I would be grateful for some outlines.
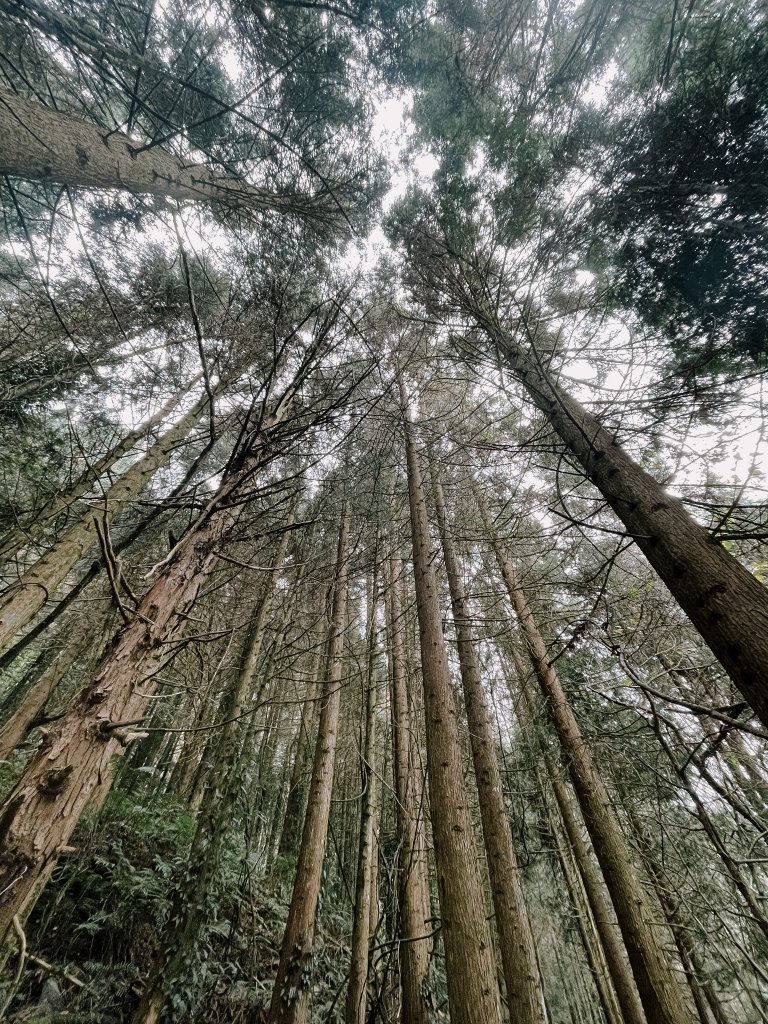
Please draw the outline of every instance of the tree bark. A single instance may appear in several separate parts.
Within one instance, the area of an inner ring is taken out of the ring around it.
[[[430,553],[429,529],[421,473],[414,445],[412,425],[407,418],[404,388],[400,381],[401,406],[405,435],[414,571],[425,704],[427,765],[443,939],[445,952],[449,1007],[452,1024],[499,1024],[501,1017],[494,951],[485,910],[485,903],[464,779],[464,769],[455,702],[442,630],[438,591]]]
[[[540,743],[543,762],[567,838],[570,850],[575,860],[606,963],[607,969],[626,1024],[646,1024],[646,1017],[627,957],[627,953],[599,867],[595,863],[582,834],[582,825],[568,789],[557,768]],[[535,728],[531,696],[527,683],[528,674],[517,651],[510,645],[509,650],[519,683],[525,718],[524,728],[528,731]]]
[[[174,902],[174,924],[163,937],[163,943],[154,963],[138,1007],[132,1019],[132,1024],[156,1024],[167,998],[166,993],[182,975],[193,951],[204,917],[206,896],[211,890],[219,864],[222,846],[236,801],[242,774],[239,759],[240,736],[243,730],[243,716],[252,691],[277,577],[286,555],[290,534],[287,529],[282,535],[274,556],[272,567],[247,632],[236,677],[228,699],[223,700],[224,723],[219,734],[214,764],[208,782],[189,856],[188,883]]]
[[[417,766],[413,749],[414,731],[408,699],[400,588],[401,564],[393,554],[388,565],[387,607],[390,672],[394,786],[396,799],[396,817],[399,848],[397,879],[398,883],[400,984],[402,991],[401,1019],[406,1024],[427,1024],[429,1018],[425,995],[425,985],[432,949],[426,843],[424,831],[423,787],[421,773]]]
[[[285,808],[277,850],[277,856],[288,857],[295,855],[301,833],[307,794],[307,773],[315,740],[318,712],[319,683],[318,679],[321,663],[320,645],[316,642],[305,656],[305,667],[302,671],[305,681],[305,692],[291,769]],[[315,622],[323,618],[330,597],[325,588],[318,588],[310,599],[309,608]],[[307,636],[315,636],[312,631]]]
[[[118,189],[141,195],[213,204],[237,211],[272,210],[320,215],[323,207],[308,196],[280,195],[232,176],[216,173],[206,166],[188,162],[158,147],[149,147],[117,130],[105,129],[71,114],[58,111],[4,90],[0,90],[0,137],[4,138],[0,158],[0,174],[92,189]]]
[[[361,761],[362,800],[360,815],[360,828],[351,952],[350,972],[345,1005],[345,1024],[366,1024],[366,998],[369,967],[369,950],[372,910],[371,902],[372,894],[373,864],[376,851],[375,835],[378,813],[377,736],[377,723],[376,719],[377,691],[376,667],[377,655],[376,626],[376,610],[378,599],[378,578],[375,567],[370,586],[368,624],[368,653],[364,752]]]
[[[510,560],[497,543],[493,545],[509,595],[522,629],[531,662],[544,696],[603,875],[614,906],[634,977],[647,1018],[655,1024],[693,1024],[694,1018],[689,1008],[680,982],[654,934],[644,888],[632,863],[632,855],[607,791],[566,697]]]
[[[184,621],[184,614],[191,608],[216,558],[217,548],[237,524],[244,505],[236,503],[238,485],[249,480],[259,462],[258,452],[269,433],[284,417],[290,401],[286,397],[267,418],[239,469],[224,477],[218,491],[196,523],[173,550],[156,582],[152,585],[126,626],[118,633],[100,668],[68,714],[55,726],[0,809],[0,937],[4,936],[15,915],[21,912],[71,836],[81,814],[96,789],[107,779],[111,760],[132,739],[131,727],[141,720],[156,683],[156,675],[166,658],[165,646]]]
[[[305,774],[309,764],[317,718],[317,675],[321,657],[315,655],[307,675],[307,684],[306,695],[303,703],[289,785],[288,795],[278,847],[278,856],[286,857],[295,855],[300,834],[306,796]]]
[[[544,781],[541,772],[537,770],[537,783],[545,807],[547,828],[552,835],[564,880],[577,920],[583,946],[604,1016],[607,1024],[626,1024],[610,975],[607,962],[597,929],[595,920],[588,901],[584,884],[566,834],[559,811],[552,811],[546,796],[549,788]]]
[[[613,435],[582,405],[553,382],[540,362],[525,354],[488,308],[474,295],[463,294],[466,308],[488,335],[538,407],[608,503],[759,718],[768,726],[768,688],[765,684],[765,666],[768,662],[768,589],[732,556],[708,531],[693,520],[679,499],[672,496],[622,449]]]
[[[450,593],[470,740],[496,924],[503,967],[510,1018],[518,1024],[545,1024],[543,994],[534,943],[524,899],[510,825],[505,804],[494,739],[471,628],[471,613],[452,539],[448,530],[443,487],[432,464],[434,502]]]
[[[94,642],[94,621],[90,620],[81,622],[68,643],[63,647],[54,660],[29,689],[17,709],[0,730],[0,760],[9,758],[15,749],[24,742],[28,734],[37,722],[56,688]],[[100,657],[108,639],[108,634],[99,638],[96,657]]]
[[[347,623],[347,599],[348,543],[350,512],[347,502],[342,515],[339,532],[334,589],[323,695],[309,797],[292,896],[268,1017],[268,1024],[304,1024],[308,1020],[313,942],[330,812],[340,708],[344,637]]]

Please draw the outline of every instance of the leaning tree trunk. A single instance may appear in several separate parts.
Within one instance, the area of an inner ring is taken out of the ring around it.
[[[167,998],[167,994],[184,974],[194,950],[205,915],[206,899],[211,891],[219,865],[221,851],[230,819],[235,807],[242,773],[239,761],[240,739],[262,647],[265,628],[271,610],[275,582],[286,555],[290,533],[286,529],[277,547],[272,567],[247,632],[234,685],[222,705],[224,721],[219,734],[217,747],[189,856],[184,888],[174,902],[173,923],[162,937],[162,943],[138,1007],[132,1019],[133,1024],[156,1024]]]
[[[144,146],[116,129],[105,129],[71,114],[58,111],[4,90],[0,90],[0,136],[4,140],[0,158],[0,174],[92,189],[120,189],[139,195],[152,195],[168,199],[211,203],[241,212],[260,210],[321,214],[323,209],[308,196],[279,195],[234,177],[215,173],[206,166],[190,163],[158,147]]]
[[[16,528],[3,536],[0,546],[0,564],[13,557],[22,549],[30,545],[39,543],[44,536],[46,530],[56,518],[92,489],[96,482],[158,424],[162,423],[200,378],[199,374],[181,393],[177,393],[154,414],[134,429],[129,432],[101,458],[89,464],[74,483],[64,491],[58,493],[35,514],[34,520],[25,526]]]
[[[342,660],[347,614],[348,543],[350,512],[348,502],[342,514],[339,532],[334,589],[323,694],[310,790],[288,919],[282,941],[280,956],[268,1017],[268,1024],[305,1024],[308,1018],[310,989],[309,980],[317,911],[329,821],[341,698]]]
[[[378,593],[378,579],[375,565],[370,587],[367,638],[368,642],[368,661],[366,677],[366,708],[364,748],[361,763],[362,798],[360,816],[360,827],[350,968],[345,1007],[345,1024],[366,1024],[366,998],[369,967],[369,949],[371,928],[373,865],[376,852],[376,834],[378,807],[378,780],[376,760],[377,732],[376,714],[377,694],[376,663],[377,659],[376,616]]]
[[[109,784],[110,762],[137,735],[130,729],[141,721],[154,688],[158,671],[166,659],[166,647],[192,607],[211,567],[217,563],[216,549],[236,526],[245,503],[237,504],[238,484],[252,475],[265,434],[282,420],[289,404],[284,399],[265,421],[262,431],[240,470],[224,477],[219,489],[195,524],[170,554],[162,572],[113,643],[96,674],[67,715],[51,731],[0,809],[0,937],[4,936],[15,915],[21,912],[66,846],[80,816],[96,790]]]
[[[543,762],[567,838],[569,847],[575,861],[602,949],[610,978],[626,1024],[646,1024],[646,1018],[620,931],[617,926],[611,901],[598,865],[594,861],[582,834],[582,826],[571,796],[561,775],[540,740],[539,744]],[[524,665],[517,651],[510,645],[509,650],[519,683],[526,730],[534,730],[534,710]],[[516,694],[511,693],[512,701],[516,703]]]
[[[399,963],[402,994],[402,1020],[411,1024],[427,1024],[429,1016],[426,1000],[426,982],[432,949],[428,874],[424,819],[422,774],[417,766],[413,746],[414,731],[408,697],[400,589],[400,560],[392,555],[388,565],[387,610],[390,671],[394,785],[396,800],[396,817],[399,848],[397,871],[399,923]]]
[[[702,1024],[731,1024],[729,1018],[720,1002],[709,981],[700,978],[697,968],[698,956],[690,935],[690,927],[681,918],[678,900],[672,895],[676,889],[657,859],[642,823],[621,780],[614,775],[618,795],[635,837],[638,850],[645,866],[654,882],[661,907],[673,937],[685,970],[691,992]]]
[[[494,952],[486,914],[483,887],[478,866],[471,815],[469,811],[455,701],[443,635],[437,583],[431,559],[429,529],[421,472],[413,439],[413,427],[407,417],[404,387],[400,382],[401,406],[405,435],[415,586],[419,627],[426,724],[426,745],[430,800],[451,1024],[499,1024],[501,1016]]]
[[[209,400],[207,394],[197,402],[192,409],[162,435],[140,459],[120,476],[99,501],[99,509],[91,509],[61,535],[49,550],[30,567],[19,580],[10,586],[0,598],[0,652],[9,647],[13,639],[32,619],[79,560],[98,541],[97,523],[108,530],[111,519],[122,512],[124,505],[136,497],[158,469],[167,463],[176,447],[183,441],[198,421],[208,405]]]
[[[498,544],[493,544],[501,572],[523,633],[531,662],[544,696],[603,875],[614,906],[636,983],[648,1020],[656,1024],[693,1024],[694,1018],[687,1002],[683,986],[654,934],[646,893],[632,862],[632,854],[606,788],[563,690],[511,562]]]
[[[595,416],[553,382],[541,363],[524,353],[494,315],[475,297],[464,294],[466,308],[495,344],[536,404],[623,524],[761,721],[768,726],[768,689],[764,682],[768,653],[768,589],[730,554],[718,539],[693,520],[679,499],[675,498],[633,460]]]
[[[306,787],[305,776],[310,760],[317,717],[317,675],[321,659],[317,654],[312,657],[306,680],[306,694],[303,702],[288,788],[288,794],[278,846],[277,855],[283,857],[294,856],[300,835],[306,796]]]
[[[0,656],[0,672],[12,664],[28,649],[31,644],[50,628],[64,612],[68,610],[98,576],[102,570],[104,561],[103,557],[92,562],[77,582],[72,586],[47,615],[43,617]],[[199,468],[202,461],[211,449],[213,443],[209,440],[208,444],[196,455],[178,484],[146,515],[140,518],[113,546],[113,552],[117,557],[130,548],[137,538],[145,534],[158,517],[174,507],[174,500],[186,490],[187,486]]]
[[[489,875],[510,1018],[518,1024],[545,1024],[543,993],[534,941],[525,904],[504,796],[492,729],[471,627],[471,614],[451,536],[448,530],[442,485],[433,467],[433,484],[434,500],[450,594],[470,740]]]
[[[568,894],[575,914],[587,961],[603,1012],[606,1024],[626,1024],[616,994],[611,981],[607,963],[594,919],[587,900],[584,886],[559,814],[550,807],[548,798],[549,788],[545,783],[538,765],[535,771],[538,791],[543,805],[543,821],[552,838]]]

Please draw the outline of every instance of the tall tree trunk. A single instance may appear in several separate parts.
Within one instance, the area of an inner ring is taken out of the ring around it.
[[[604,1016],[607,1024],[626,1024],[610,975],[607,962],[581,876],[567,837],[559,811],[553,811],[547,799],[549,789],[538,766],[536,773],[538,787],[546,815],[546,825],[553,839],[560,867],[577,920],[583,946]]]
[[[347,621],[349,506],[346,502],[340,523],[333,599],[323,694],[308,805],[306,813],[293,890],[268,1017],[269,1024],[304,1024],[308,1018],[312,953],[330,811],[340,708],[344,637]]]
[[[310,196],[279,195],[231,176],[215,173],[206,166],[189,163],[158,147],[146,148],[118,130],[100,128],[74,115],[58,111],[4,90],[0,90],[0,135],[4,142],[0,159],[0,173],[26,179],[40,180],[92,189],[122,189],[138,195],[152,195],[170,199],[211,203],[242,212],[253,210],[273,210],[304,213],[321,212],[321,206],[315,207]]]
[[[210,567],[217,562],[217,548],[237,524],[245,503],[236,503],[238,485],[249,480],[259,463],[259,450],[268,434],[284,417],[290,401],[285,398],[266,419],[242,466],[223,478],[219,490],[187,534],[169,556],[164,569],[124,628],[119,632],[91,683],[87,686],[69,713],[53,728],[0,809],[0,936],[4,936],[15,915],[20,913],[70,837],[93,792],[107,776],[111,760],[132,739],[131,726],[141,720],[156,683],[156,675],[166,658],[165,647],[196,600]]]
[[[494,951],[485,910],[484,892],[477,860],[472,821],[468,805],[455,699],[443,636],[438,591],[430,553],[429,529],[421,472],[415,449],[412,425],[407,417],[404,388],[400,381],[401,406],[405,435],[414,571],[425,704],[427,766],[442,929],[445,952],[449,1007],[452,1024],[497,1024],[501,1017]]]
[[[24,527],[18,527],[3,536],[0,546],[0,564],[13,557],[23,548],[31,544],[39,543],[48,528],[56,518],[87,493],[106,472],[156,426],[167,418],[180,401],[199,380],[202,375],[198,374],[183,391],[174,395],[155,413],[137,427],[129,432],[103,456],[86,467],[75,482],[64,491],[56,494],[35,515],[33,520]]]
[[[206,896],[211,890],[219,863],[222,846],[238,794],[242,773],[239,761],[239,750],[245,710],[251,696],[267,620],[271,610],[275,583],[286,554],[290,534],[286,529],[277,547],[272,567],[247,632],[238,670],[229,698],[221,702],[225,718],[218,739],[217,749],[190,852],[184,889],[175,902],[174,922],[164,936],[139,1005],[132,1019],[134,1024],[155,1024],[167,998],[166,994],[183,973],[195,946],[204,918]]]
[[[636,838],[640,855],[655,885],[659,900],[683,964],[694,1001],[702,1024],[731,1024],[710,983],[700,980],[696,968],[698,958],[686,926],[679,913],[679,901],[673,897],[674,888],[653,852],[644,828],[620,779],[615,779],[620,800]]]
[[[276,855],[285,857],[295,855],[301,833],[307,793],[307,770],[310,765],[317,723],[319,690],[318,677],[321,665],[320,645],[316,642],[304,657],[304,668],[300,670],[304,676],[305,692],[291,769],[284,815]],[[324,588],[317,588],[310,597],[308,607],[314,622],[323,619],[330,596]],[[307,635],[315,636],[311,630]]]
[[[196,780],[201,772],[201,765],[207,759],[209,747],[214,743],[215,738],[209,732],[193,730],[195,725],[203,715],[212,720],[226,717],[219,711],[225,695],[217,692],[217,680],[215,674],[210,674],[198,693],[189,693],[187,705],[180,709],[175,719],[180,725],[193,731],[181,733],[179,748],[174,753],[173,764],[167,774],[166,790],[181,800],[190,802],[194,791]]]
[[[367,636],[368,646],[368,661],[366,677],[366,708],[364,748],[361,763],[362,798],[360,817],[360,828],[351,952],[351,961],[345,1008],[345,1024],[366,1024],[366,998],[369,967],[369,950],[372,911],[371,907],[373,864],[376,851],[375,838],[378,810],[378,785],[376,721],[377,690],[376,665],[377,660],[376,611],[378,600],[378,577],[375,565],[370,587]]]
[[[397,829],[399,844],[398,869],[399,949],[400,981],[402,992],[402,1022],[409,1024],[426,1024],[429,1019],[425,985],[432,949],[426,845],[424,829],[423,787],[421,771],[417,766],[413,747],[415,732],[409,707],[400,590],[401,564],[394,554],[389,561],[389,576],[387,590],[387,606],[393,746],[393,764]]]
[[[96,521],[110,523],[114,517],[122,512],[124,504],[135,498],[159,468],[166,464],[175,449],[197,423],[209,403],[206,395],[173,426],[166,431],[136,463],[132,466],[106,491],[97,511],[90,509],[61,535],[46,554],[37,560],[16,583],[12,584],[0,598],[0,652],[9,647],[13,639],[31,620],[83,555],[97,542]]]
[[[768,726],[768,688],[764,683],[765,666],[768,662],[768,590],[717,539],[692,519],[679,499],[672,496],[622,449],[612,434],[577,401],[553,382],[540,362],[525,354],[487,306],[476,297],[464,292],[465,306],[492,340],[530,396],[606,500],[762,722]]]
[[[42,618],[0,656],[0,671],[8,667],[27,650],[27,648],[55,623],[61,614],[68,610],[100,573],[105,560],[101,557],[91,563],[80,578],[54,606],[50,612]],[[211,448],[213,442],[209,440],[208,444],[198,453],[177,485],[147,514],[138,519],[113,546],[115,555],[122,555],[138,538],[146,533],[157,518],[173,508],[175,499],[186,490],[187,486],[199,468],[202,461]]]
[[[443,489],[433,464],[433,494],[450,593],[470,740],[496,924],[503,967],[510,1018],[520,1024],[544,1024],[543,994],[533,938],[523,896],[518,865],[505,803],[492,729],[471,627],[471,613],[452,539],[448,529]]]
[[[632,855],[607,791],[562,688],[511,562],[496,542],[494,548],[509,595],[521,626],[533,668],[543,693],[604,878],[614,906],[636,983],[648,1020],[656,1024],[692,1024],[694,1019],[679,979],[655,936],[644,886],[632,864]]]
[[[557,767],[540,741],[541,755],[571,852],[575,860],[606,963],[610,978],[626,1024],[646,1024],[646,1018],[629,962],[621,933],[617,925],[610,897],[598,866],[594,861],[582,834],[582,826],[571,796]],[[524,730],[530,733],[535,729],[534,709],[527,681],[528,674],[516,649],[509,644],[509,650],[519,682],[522,704],[517,703],[516,694],[511,693],[512,701],[524,711]]]
[[[311,665],[307,674],[306,693],[302,708],[289,784],[289,789],[278,847],[278,856],[286,857],[295,855],[300,834],[306,796],[305,774],[309,763],[317,715],[317,674],[320,663],[320,654],[313,656]]]

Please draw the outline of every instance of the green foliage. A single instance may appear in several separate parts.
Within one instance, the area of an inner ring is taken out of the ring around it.
[[[768,39],[764,23],[754,31],[730,18],[719,18],[697,27],[683,49],[667,89],[638,116],[634,110],[611,126],[611,136],[621,138],[621,146],[613,145],[609,161],[595,170],[600,183],[589,219],[593,263],[613,273],[612,291],[615,302],[635,309],[647,323],[667,335],[678,364],[700,366],[710,373],[736,366],[745,359],[761,363],[768,355],[768,273],[765,266],[766,211],[764,177],[768,156]]]

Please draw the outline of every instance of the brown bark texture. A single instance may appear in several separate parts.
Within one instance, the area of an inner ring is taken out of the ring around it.
[[[191,608],[216,558],[217,548],[236,525],[244,504],[236,504],[239,483],[251,477],[265,433],[284,419],[288,404],[281,401],[274,413],[267,417],[243,467],[226,477],[197,522],[170,553],[162,571],[124,628],[118,633],[96,673],[65,717],[53,728],[0,809],[0,936],[4,936],[15,914],[20,913],[57,858],[61,847],[66,845],[83,811],[97,788],[109,785],[111,760],[133,739],[132,728],[141,720],[156,683],[156,674],[166,659],[167,643],[184,623],[183,615]]]
[[[567,839],[569,849],[574,858],[605,960],[606,965],[625,1024],[646,1024],[646,1017],[627,957],[627,953],[604,880],[583,836],[580,818],[567,787],[556,766],[541,745],[543,762]],[[517,651],[510,646],[509,651],[513,661],[520,688],[521,706],[524,711],[526,730],[535,729],[532,701],[527,681],[528,674]],[[516,694],[511,694],[516,704]]]
[[[503,965],[508,1009],[511,1019],[521,1024],[541,1024],[545,1021],[543,994],[535,947],[524,899],[504,796],[493,734],[471,624],[471,612],[452,538],[449,532],[442,484],[433,468],[433,486],[435,510],[440,533],[451,600],[467,719],[499,946]]]
[[[175,200],[211,203],[241,212],[261,210],[307,213],[321,213],[321,207],[312,202],[312,197],[281,195],[229,175],[216,173],[206,166],[189,162],[157,146],[151,147],[116,130],[102,128],[77,116],[48,107],[5,90],[0,90],[0,136],[4,139],[0,157],[0,173],[24,179],[40,180],[90,189],[120,189],[139,195],[149,195]]]
[[[219,735],[214,759],[189,856],[189,875],[193,880],[175,903],[173,922],[162,936],[162,943],[140,1001],[132,1019],[133,1024],[154,1024],[166,1001],[166,994],[181,975],[193,951],[202,923],[206,896],[214,881],[229,820],[235,804],[240,781],[239,741],[262,647],[266,623],[271,610],[275,581],[286,554],[290,533],[286,530],[277,546],[272,566],[245,637],[238,669],[228,699],[223,700],[224,720]]]
[[[414,744],[415,732],[408,699],[400,585],[401,562],[394,554],[389,560],[387,596],[388,638],[390,654],[390,671],[394,785],[396,798],[396,817],[399,842],[398,872],[399,948],[400,983],[402,992],[402,1020],[416,1024],[426,1024],[429,1018],[425,995],[425,985],[432,949],[426,841],[424,828],[423,787],[422,774],[415,758]]]
[[[288,793],[278,847],[278,856],[291,856],[295,854],[301,829],[306,793],[305,774],[310,761],[317,716],[317,676],[320,660],[319,656],[314,656],[307,677],[306,696],[303,703],[289,783]]]
[[[494,548],[509,595],[522,629],[531,662],[545,699],[604,879],[612,900],[636,983],[647,1018],[655,1024],[692,1024],[694,1019],[685,997],[683,983],[662,948],[654,929],[651,904],[632,861],[632,854],[606,788],[567,699],[511,562],[497,543]]]
[[[376,614],[378,582],[375,570],[370,585],[368,624],[368,661],[366,677],[366,708],[364,748],[361,763],[362,797],[360,815],[360,827],[350,968],[345,1007],[345,1024],[366,1024],[366,999],[369,965],[369,950],[372,910],[372,884],[374,859],[376,852],[376,834],[378,807],[378,781],[376,760],[377,730],[376,714],[377,694],[376,663]]]
[[[317,910],[329,821],[339,723],[344,637],[347,621],[347,566],[350,511],[346,504],[340,524],[333,599],[323,694],[309,795],[293,890],[268,1017],[269,1024],[305,1024],[308,1018],[312,969],[312,956]]]
[[[401,405],[405,433],[415,586],[419,628],[426,724],[426,746],[430,801],[450,1012],[452,1024],[498,1024],[501,1014],[495,962],[466,791],[454,693],[445,646],[437,585],[431,557],[428,519],[421,472],[413,438],[413,425],[407,420],[405,396],[401,384]]]
[[[586,957],[605,1019],[606,1024],[626,1024],[611,978],[592,912],[588,903],[585,888],[559,814],[550,807],[547,798],[548,788],[545,784],[541,773],[537,771],[537,781],[547,813],[547,828],[553,838],[561,870],[577,921]]]

